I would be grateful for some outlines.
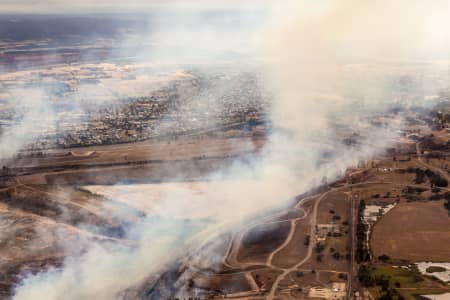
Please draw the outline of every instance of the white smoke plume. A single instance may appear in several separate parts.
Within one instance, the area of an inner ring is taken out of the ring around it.
[[[0,161],[10,159],[15,155],[25,146],[32,141],[37,139],[41,132],[55,130],[56,121],[53,107],[50,102],[49,96],[39,89],[24,89],[11,92],[12,100],[17,111],[11,112],[20,116],[17,122],[14,122],[0,133]]]
[[[214,180],[204,193],[209,217],[215,221],[201,231],[209,233],[232,227],[247,217],[279,205],[284,201],[321,184],[324,177],[331,180],[341,176],[348,167],[381,151],[395,139],[397,129],[401,128],[401,120],[391,119],[389,126],[375,127],[370,124],[370,119],[392,107],[392,98],[395,93],[391,88],[391,79],[404,72],[400,63],[423,62],[448,59],[449,25],[444,12],[448,10],[448,1],[436,1],[432,4],[417,0],[391,1],[324,0],[320,1],[287,1],[267,7],[271,14],[265,24],[252,33],[256,44],[249,49],[260,66],[265,85],[274,95],[271,113],[271,119],[274,130],[260,158],[252,166],[237,161],[225,172],[209,176]],[[150,275],[161,271],[164,266],[193,248],[190,234],[176,225],[170,226],[166,222],[177,224],[175,219],[160,223],[144,222],[130,231],[129,235],[140,242],[140,246],[133,250],[115,247],[105,248],[95,245],[85,255],[66,262],[64,268],[30,277],[19,286],[14,299],[25,300],[43,297],[47,299],[92,299],[107,300],[119,298],[120,292],[141,282]],[[188,199],[196,197],[191,191],[181,193],[186,201],[178,202],[179,193],[171,194],[169,189],[162,207],[171,210],[176,203],[178,211],[191,209]],[[361,144],[357,147],[345,147],[342,143],[342,134],[335,128],[337,124],[361,134]],[[201,22],[182,31],[188,54],[199,29]],[[210,34],[205,43],[217,42],[214,46],[220,48],[228,42]],[[331,150],[335,155],[325,161],[323,153]],[[218,180],[227,180],[228,184],[221,184]],[[233,30],[240,34],[237,25]],[[170,34],[170,27],[163,33]]]

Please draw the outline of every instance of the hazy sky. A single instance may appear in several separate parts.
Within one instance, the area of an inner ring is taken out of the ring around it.
[[[232,9],[236,8],[243,9],[247,8],[251,9],[253,5],[250,3],[262,3],[266,0],[257,1],[227,0],[226,1],[220,0],[0,0],[0,13],[74,13],[79,12],[83,13],[94,12],[140,12],[148,10],[162,9],[203,10],[209,10]]]

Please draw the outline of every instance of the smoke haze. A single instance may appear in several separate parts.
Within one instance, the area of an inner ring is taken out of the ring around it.
[[[151,275],[160,272],[174,261],[195,249],[196,238],[214,238],[220,233],[233,228],[250,217],[281,205],[287,200],[322,184],[325,178],[329,183],[343,174],[347,168],[382,151],[396,139],[396,131],[402,127],[402,119],[392,119],[384,126],[373,126],[370,119],[398,104],[393,98],[396,91],[392,89],[392,81],[405,73],[402,64],[416,62],[428,62],[432,67],[435,60],[448,60],[450,40],[449,25],[444,13],[449,7],[448,1],[435,1],[431,4],[424,1],[383,1],[286,1],[281,4],[261,4],[269,14],[245,28],[224,23],[217,26],[203,26],[204,19],[189,18],[189,27],[182,26],[187,19],[180,19],[169,27],[160,27],[148,37],[158,37],[156,51],[147,57],[149,61],[160,59],[170,60],[163,46],[174,43],[181,43],[183,51],[173,58],[174,65],[180,66],[192,64],[192,58],[200,48],[207,54],[194,60],[216,61],[215,52],[244,52],[244,56],[238,55],[237,65],[227,62],[227,68],[245,69],[241,63],[245,57],[250,69],[261,77],[261,84],[272,96],[270,118],[273,130],[262,153],[250,163],[235,161],[226,171],[210,174],[206,179],[211,181],[201,195],[210,222],[200,228],[185,226],[176,218],[165,217],[161,220],[144,220],[129,230],[126,237],[138,241],[139,247],[132,249],[110,245],[85,245],[89,250],[79,257],[68,259],[61,270],[54,270],[28,277],[17,289],[14,299],[21,300],[36,299],[43,295],[48,299],[94,299],[101,300],[120,299],[121,292],[140,284]],[[171,211],[189,211],[199,195],[188,188],[174,193],[168,187],[161,209]],[[336,130],[336,124],[363,137],[359,145],[350,148],[342,143],[342,134]],[[254,20],[251,3],[240,11],[240,18]],[[327,159],[324,153],[332,151],[333,155]],[[425,93],[438,93],[430,87]],[[211,254],[210,260],[221,260]],[[185,289],[180,288],[180,297]],[[427,105],[420,102],[413,105]],[[145,194],[135,196],[146,198]]]

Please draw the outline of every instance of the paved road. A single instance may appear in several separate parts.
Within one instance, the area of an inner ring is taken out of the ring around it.
[[[356,288],[356,284],[354,288],[352,283],[356,282],[355,277],[357,274],[357,265],[355,261],[356,241],[356,225],[358,221],[358,215],[356,203],[359,202],[355,201],[353,193],[350,192],[348,195],[350,204],[350,233],[351,237],[350,254],[351,255],[350,262],[350,266],[348,276],[347,299],[351,299],[352,289]]]

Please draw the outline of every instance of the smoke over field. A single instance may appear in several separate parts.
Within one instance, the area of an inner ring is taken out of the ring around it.
[[[224,169],[204,176],[201,190],[190,187],[174,188],[172,184],[164,184],[157,210],[177,213],[141,219],[126,230],[125,238],[138,242],[138,246],[131,248],[111,244],[99,245],[95,243],[84,245],[87,250],[80,256],[67,259],[62,268],[29,276],[17,286],[14,300],[38,299],[44,295],[46,299],[91,299],[106,300],[127,298],[129,291],[169,268],[177,261],[223,233],[234,229],[254,216],[284,205],[289,199],[337,179],[350,167],[380,152],[393,143],[403,122],[401,113],[390,114],[394,108],[412,106],[432,106],[423,99],[439,92],[438,87],[425,80],[405,91],[395,86],[399,78],[424,67],[432,71],[448,58],[450,42],[449,22],[442,12],[450,9],[448,1],[436,1],[431,4],[424,1],[287,1],[275,4],[251,2],[242,5],[231,20],[208,24],[206,16],[194,17],[178,8],[176,13],[182,17],[170,18],[174,23],[162,22],[144,36],[155,40],[154,51],[147,56],[137,50],[140,62],[156,61],[162,64],[172,61],[171,68],[223,68],[228,72],[244,71],[257,74],[259,88],[271,100],[267,114],[271,129],[265,145],[259,154],[245,161],[237,159]],[[188,284],[190,272],[186,271],[178,280],[175,296],[190,296]],[[200,220],[187,221],[183,213],[195,210],[200,204],[202,211]],[[147,193],[132,194],[141,204],[149,197]],[[204,255],[213,263],[222,260],[212,252]],[[349,135],[356,141],[347,143],[342,140]],[[14,142],[14,153],[23,144]],[[415,98],[404,98],[405,93],[415,94]],[[123,44],[132,43],[132,39],[126,37]],[[111,198],[120,197],[120,193],[112,194]],[[11,155],[2,149],[0,155]],[[175,45],[170,52],[164,48]],[[216,97],[213,90],[210,96]]]

